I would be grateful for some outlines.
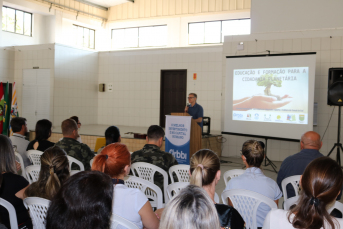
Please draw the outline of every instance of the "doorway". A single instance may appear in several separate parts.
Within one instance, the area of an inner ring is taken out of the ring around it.
[[[164,128],[165,126],[165,115],[175,112],[183,112],[186,105],[187,87],[187,70],[161,70],[161,80],[160,103],[160,126]]]

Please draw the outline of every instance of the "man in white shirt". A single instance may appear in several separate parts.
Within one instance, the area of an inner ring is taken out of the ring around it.
[[[22,157],[24,162],[24,166],[26,167],[32,164],[27,156],[26,151],[29,141],[25,139],[25,136],[27,132],[27,128],[26,119],[22,117],[16,117],[11,120],[10,124],[12,128],[13,134],[14,135],[10,137],[13,146],[16,146],[17,150],[17,151]]]

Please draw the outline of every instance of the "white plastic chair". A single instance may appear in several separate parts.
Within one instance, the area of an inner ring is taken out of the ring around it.
[[[92,166],[94,159],[94,158],[90,160],[90,165],[92,168]]]
[[[18,160],[21,166],[21,170],[22,174],[21,174],[26,180],[26,174],[25,167],[22,156],[17,152],[15,152],[15,156]]]
[[[190,183],[188,182],[176,182],[174,183],[173,183],[169,185],[168,184],[166,191],[167,189],[168,199],[170,200],[180,192],[183,188],[187,187]]]
[[[26,175],[27,179],[31,185],[34,181],[35,182],[38,180],[41,166],[35,165],[30,165],[32,166],[27,166],[26,169]]]
[[[163,175],[163,184],[164,190],[160,190],[164,192],[165,203],[168,202],[168,198],[166,189],[168,185],[168,175],[166,171],[157,166],[153,165],[149,163],[141,162],[136,162],[131,165],[131,170],[133,175],[136,176],[136,174],[141,178],[148,181],[152,183],[154,183],[154,175],[157,171],[158,172]]]
[[[18,225],[16,213],[15,209],[11,203],[2,198],[0,198],[0,205],[7,209],[8,213],[9,213],[9,217],[11,229],[18,229]]]
[[[257,228],[257,222],[256,217],[258,206],[262,203],[266,204],[272,209],[277,209],[276,203],[271,199],[263,195],[249,190],[237,189],[233,189],[231,190],[227,190],[222,193],[221,197],[224,204],[228,204],[228,198],[230,198],[234,208],[238,211],[244,220],[246,224],[246,228]]]
[[[286,186],[289,184],[291,184],[295,192],[295,196],[299,196],[300,187],[299,186],[300,179],[301,175],[294,175],[296,176],[291,176],[286,178],[282,180],[281,185],[284,198],[284,202],[285,201],[288,199]]]
[[[128,176],[128,178],[124,180],[126,186],[130,188],[134,188],[139,189],[143,192],[150,201],[152,207],[156,207],[157,209],[162,208],[163,208],[163,197],[161,189],[156,185],[148,181],[138,177],[132,176]]]
[[[231,169],[233,170],[229,170],[224,173],[223,177],[225,185],[225,187],[226,187],[229,180],[230,179],[232,179],[233,178],[241,175],[244,174],[245,170],[241,169]]]
[[[28,197],[23,200],[25,204],[26,208],[30,209],[29,210],[30,216],[32,220],[33,226],[34,229],[45,229],[45,222],[46,216],[50,203],[50,201],[49,200],[37,197]]]
[[[337,201],[335,201],[334,205],[329,209],[328,210],[329,214],[330,213],[335,209],[336,209],[342,213],[343,215],[343,204],[341,202]]]
[[[177,182],[175,181],[174,180],[173,173],[175,173],[178,179],[178,182],[189,182],[190,180],[189,172],[190,168],[190,165],[175,165],[169,168],[169,174],[172,183]]]
[[[216,203],[220,203],[220,199],[218,194],[217,194],[215,191],[214,200]]]
[[[111,227],[109,228],[114,229],[116,229],[119,225],[123,226],[128,229],[139,229],[139,227],[132,222],[126,219],[115,214],[112,214],[111,219]]]
[[[284,210],[288,211],[290,208],[292,206],[298,202],[299,196],[296,196],[289,198],[285,201],[284,202]]]
[[[77,164],[80,168],[80,171],[84,171],[84,169],[85,171],[84,166],[82,162],[78,160],[73,157],[67,155],[69,163],[69,168],[71,172],[72,163],[73,163]]]
[[[40,167],[41,163],[40,158],[43,153],[42,151],[34,150],[28,150],[27,153],[28,157],[34,166],[35,165],[39,165]]]

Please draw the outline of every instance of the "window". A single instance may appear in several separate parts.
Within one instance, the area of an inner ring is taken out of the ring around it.
[[[30,13],[15,9],[4,6],[2,8],[2,30],[5,31],[20,34],[27,36],[32,36],[32,14]]]
[[[116,29],[112,29],[112,49],[134,48],[143,47],[150,47],[167,46],[167,25],[161,25],[159,26],[152,26],[142,27],[130,28]]]
[[[215,21],[207,22],[203,22],[189,23],[189,44],[201,44],[222,43],[224,40],[224,36],[231,35],[237,35],[250,34],[250,19],[240,19],[236,20]]]
[[[74,29],[74,34],[76,34],[75,39],[75,45],[78,46],[84,47],[86,48],[95,49],[95,30],[91,29],[76,25],[73,25]]]

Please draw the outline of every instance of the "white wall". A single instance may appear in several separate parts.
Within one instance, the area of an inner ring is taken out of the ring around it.
[[[222,46],[215,47],[200,47],[169,49],[139,50],[135,51],[107,52],[99,52],[99,83],[114,83],[114,92],[98,92],[99,101],[98,112],[98,124],[137,126],[147,127],[153,124],[159,124],[160,94],[160,88],[161,70],[178,69],[187,69],[187,93],[193,92],[198,94],[198,103],[202,105],[204,109],[204,116],[211,116],[211,125],[212,130],[220,130],[221,114],[221,84]],[[197,73],[198,79],[193,81],[193,73]]]
[[[0,82],[7,82],[7,81],[11,83],[14,81],[14,49],[9,47],[7,48],[1,48],[0,51]]]
[[[60,126],[62,121],[74,115],[78,116],[84,125],[97,123],[98,95],[98,53],[96,52],[79,49],[58,44],[55,44],[55,57],[54,82],[55,86],[54,91],[54,119],[53,126]]]
[[[343,1],[337,0],[329,0],[325,1],[321,0],[290,0],[286,1],[268,0],[260,0],[256,1],[251,1],[251,13],[252,33],[274,32],[279,31],[290,31],[305,30],[331,28],[343,28],[343,16],[342,12],[343,6]]]
[[[311,52],[317,52],[316,62],[315,95],[314,101],[318,103],[318,125],[313,129],[321,135],[323,135],[331,114],[333,107],[327,106],[327,85],[328,69],[331,67],[343,67],[343,29],[335,30],[309,31],[289,32],[254,34],[248,36],[230,37],[225,37],[223,52],[223,69],[225,69],[225,56],[255,54],[261,54],[266,50],[270,50],[274,53]],[[300,147],[299,143],[288,142],[276,140],[268,140],[268,157],[273,160],[282,161],[288,156],[297,153]],[[337,140],[337,131],[338,109],[337,106],[334,112],[328,129],[324,137],[321,151],[325,156]],[[238,156],[243,142],[250,138],[228,135],[224,135],[228,140],[224,145],[224,149],[222,155],[227,156]],[[244,41],[244,50],[237,52],[237,45],[239,41]],[[227,92],[225,86],[225,73],[223,70],[223,92]],[[294,138],[300,138],[301,133],[295,133]],[[336,150],[332,155],[336,156]]]

